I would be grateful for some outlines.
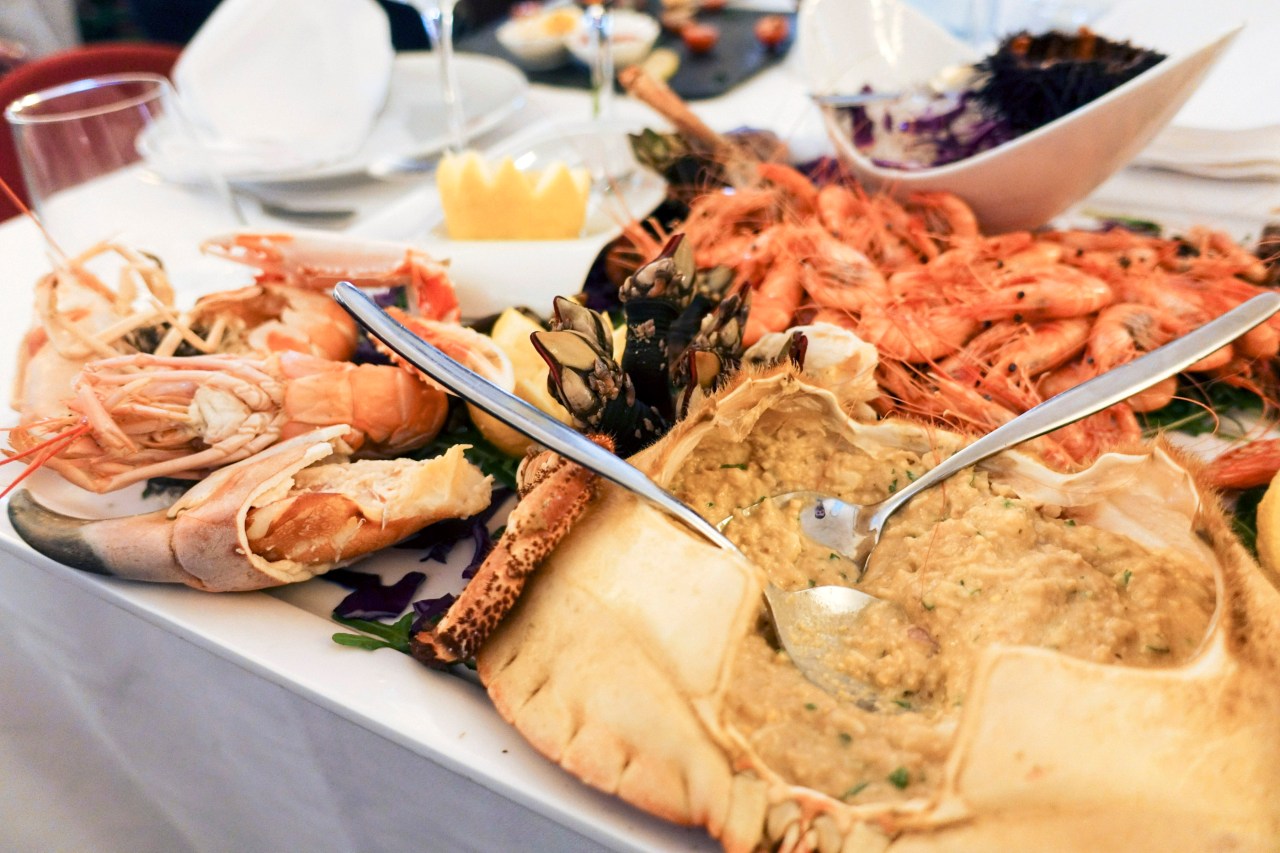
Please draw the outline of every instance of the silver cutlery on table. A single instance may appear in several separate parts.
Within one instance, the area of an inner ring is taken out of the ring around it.
[[[264,214],[277,218],[335,225],[343,224],[354,219],[358,212],[355,208],[334,204],[311,204],[282,198],[237,186],[233,191],[237,195],[255,204]]]

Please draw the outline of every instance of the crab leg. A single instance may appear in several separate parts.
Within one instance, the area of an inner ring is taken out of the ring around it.
[[[472,658],[515,603],[530,575],[558,544],[586,508],[594,493],[597,478],[593,473],[548,451],[525,459],[520,477],[534,480],[508,518],[505,532],[476,574],[434,629],[421,631],[411,638],[411,649],[415,658],[433,668],[440,668]],[[608,441],[595,435],[596,441],[608,447]]]

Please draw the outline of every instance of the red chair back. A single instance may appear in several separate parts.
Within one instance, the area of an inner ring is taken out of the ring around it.
[[[86,78],[124,72],[148,72],[168,76],[181,53],[182,46],[139,42],[109,42],[90,44],[53,53],[26,63],[0,77],[0,111],[21,97],[46,88]],[[27,204],[29,199],[10,128],[6,121],[0,131],[0,178]],[[8,219],[22,211],[0,192],[0,220]]]

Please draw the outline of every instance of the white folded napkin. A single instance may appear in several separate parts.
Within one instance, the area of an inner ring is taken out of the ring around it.
[[[174,70],[174,83],[190,119],[207,134],[216,164],[230,177],[306,170],[352,155],[368,135],[387,96],[394,57],[387,16],[375,0],[224,0],[185,48]]]

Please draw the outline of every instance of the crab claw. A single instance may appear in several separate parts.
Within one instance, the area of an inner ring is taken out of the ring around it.
[[[470,516],[487,507],[491,497],[491,480],[465,460],[461,445],[436,458],[417,462],[405,459],[333,463],[348,450],[341,439],[348,427],[341,425],[308,433],[280,443],[244,461],[219,470],[192,488],[170,508],[136,516],[94,520],[67,517],[40,504],[25,490],[12,495],[8,513],[15,530],[35,551],[85,572],[151,582],[179,583],[206,591],[247,591],[305,580],[397,542],[439,519]]]

